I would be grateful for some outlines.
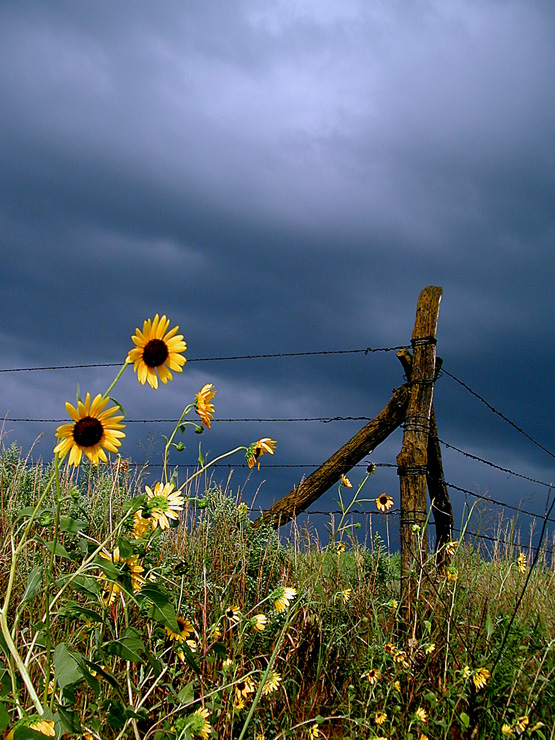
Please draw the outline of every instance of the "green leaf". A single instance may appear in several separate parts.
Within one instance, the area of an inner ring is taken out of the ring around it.
[[[205,459],[203,454],[202,453],[201,449],[201,445],[199,442],[199,449],[198,458],[198,462],[201,467],[204,466],[205,462]]]
[[[138,630],[132,627],[128,627],[123,633],[118,640],[112,641],[105,646],[105,649],[108,654],[115,655],[131,662],[145,662],[139,653],[145,652],[145,647]]]
[[[77,660],[66,647],[65,643],[59,643],[54,650],[54,661],[55,677],[58,684],[61,689],[76,683],[82,680],[82,672]]]
[[[117,542],[117,545],[119,549],[120,557],[123,559],[128,559],[134,555],[134,550],[133,546],[129,541],[129,540],[123,537],[120,537]]]
[[[194,686],[193,682],[189,682],[178,692],[177,697],[179,701],[182,705],[188,705],[194,701]]]
[[[146,599],[151,605],[149,612],[149,616],[174,632],[178,633],[180,631],[177,622],[175,609],[169,595],[157,584],[146,583],[141,590],[140,595],[140,599]]]
[[[465,729],[469,727],[470,723],[470,719],[469,715],[464,712],[460,712],[460,719]]]
[[[93,671],[105,680],[113,688],[117,690],[121,688],[117,680],[100,665],[96,663],[89,661],[82,657],[82,663],[88,667],[92,673]]]
[[[41,564],[34,567],[29,574],[24,594],[23,593],[22,602],[28,602],[33,600],[42,590],[44,565]]]
[[[72,534],[76,534],[82,530],[86,529],[88,525],[87,522],[69,517],[70,516],[60,516],[60,528],[62,532],[67,532]]]
[[[114,397],[110,396],[109,397],[110,401],[112,401],[121,411],[125,416],[125,410],[121,403],[117,401]]]
[[[54,542],[48,542],[38,535],[35,535],[34,540],[39,542],[41,544],[50,552],[54,551],[55,555],[63,558],[70,559],[69,553],[67,551],[59,542],[54,547]]]
[[[212,647],[212,649],[217,656],[224,659],[227,657],[227,652],[226,645],[222,642],[216,642]]]
[[[126,723],[125,709],[121,702],[112,699],[103,701],[103,708],[108,710],[107,715],[107,724],[117,731],[122,730]]]
[[[91,596],[97,596],[101,591],[100,585],[96,579],[89,576],[79,575],[73,579],[71,586],[78,592]]]
[[[3,731],[9,724],[11,720],[11,717],[6,706],[4,702],[0,702],[0,731]]]
[[[63,706],[57,703],[56,702],[57,713],[64,728],[71,733],[81,734],[82,730],[81,724],[78,716],[74,710],[67,706]]]
[[[93,610],[82,606],[74,601],[68,601],[68,602],[60,613],[73,617],[78,616],[83,616],[87,620],[95,622],[103,622],[103,617]]]

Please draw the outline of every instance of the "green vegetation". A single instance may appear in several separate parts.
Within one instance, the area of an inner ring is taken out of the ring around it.
[[[486,738],[534,735],[539,738],[555,737],[554,572],[542,558],[531,573],[525,557],[498,547],[494,557],[484,558],[471,544],[454,546],[450,566],[442,576],[431,565],[419,582],[415,612],[405,619],[401,606],[398,556],[388,557],[378,536],[367,550],[345,529],[343,541],[322,546],[311,531],[297,532],[291,543],[282,543],[273,529],[252,527],[245,505],[215,486],[185,505],[181,517],[169,529],[150,528],[145,537],[135,538],[132,524],[145,505],[144,486],[118,461],[105,467],[84,466],[79,476],[62,474],[60,495],[65,503],[56,529],[56,492],[48,488],[52,467],[25,464],[14,445],[0,455],[0,487],[2,498],[0,581],[3,593],[8,593],[12,550],[22,538],[22,527],[33,521],[16,561],[5,620],[44,715],[63,736],[94,738],[312,738]],[[38,715],[38,710],[4,638],[0,721],[4,728],[20,715]],[[119,558],[90,557],[102,542],[105,554],[119,548]],[[509,633],[507,628],[527,579],[526,589]],[[38,736],[19,726],[14,736]]]

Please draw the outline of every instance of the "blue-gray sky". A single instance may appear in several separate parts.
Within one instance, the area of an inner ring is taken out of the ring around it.
[[[409,0],[397,3],[360,0],[165,2],[22,2],[0,5],[0,124],[1,368],[121,361],[126,355],[134,328],[159,311],[181,326],[190,358],[401,345],[410,340],[418,294],[428,284],[443,286],[437,349],[449,369],[548,448],[553,449],[555,162],[555,7],[540,0]],[[156,394],[127,374],[116,391],[130,418],[173,418],[204,382],[215,382],[217,417],[374,416],[404,379],[394,353],[195,364]],[[435,403],[442,440],[547,483],[553,478],[553,458],[526,441],[444,375],[436,387]],[[360,427],[358,422],[329,424],[245,425],[217,424],[201,441],[212,453],[267,435],[279,441],[273,463],[320,463]],[[82,391],[103,392],[114,372],[99,370],[0,374],[1,413],[16,418],[62,418],[79,382]],[[445,451],[446,478],[473,491],[543,510],[546,489],[500,474]],[[265,479],[258,501],[263,505],[287,492],[306,470],[267,469],[246,487],[247,499]],[[46,457],[52,449],[54,425],[6,422],[4,442],[18,441],[25,451],[43,430],[37,450]],[[155,428],[132,426],[121,452],[140,461]],[[398,494],[396,475],[378,471],[371,492]],[[377,461],[393,463],[401,442],[399,435],[373,454]]]

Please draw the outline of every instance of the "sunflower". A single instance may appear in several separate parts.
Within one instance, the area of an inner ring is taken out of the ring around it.
[[[149,486],[145,486],[147,497],[147,504],[153,523],[153,528],[168,529],[170,525],[170,520],[179,520],[179,512],[183,510],[184,499],[179,491],[174,491],[174,484],[170,483],[164,484],[159,482],[154,485],[154,492]]]
[[[514,732],[514,731],[510,724],[504,723],[501,728],[501,732],[503,736],[509,737],[513,736]]]
[[[526,714],[517,718],[515,722],[514,728],[517,734],[520,735],[524,733],[529,724],[529,718]]]
[[[337,544],[336,548],[336,552],[339,554],[341,554],[345,552],[346,550],[346,544],[343,542],[341,542]]]
[[[225,610],[225,615],[230,622],[233,627],[238,624],[240,620],[241,616],[241,612],[239,607],[236,603]]]
[[[194,629],[190,621],[178,615],[176,619],[179,629],[177,633],[167,626],[164,628],[167,638],[172,641],[182,642],[187,640],[193,633]]]
[[[347,588],[340,592],[340,595],[344,604],[346,604],[350,599],[352,594],[352,590],[351,588]]]
[[[120,564],[120,572],[122,576],[122,581],[125,577],[129,579],[133,593],[139,592],[145,582],[145,578],[140,574],[145,570],[142,566],[138,564],[138,554],[133,555],[129,558],[121,558],[118,546],[111,553],[104,551],[99,553],[100,557],[115,564]],[[108,606],[113,604],[118,594],[124,590],[122,582],[118,580],[109,582],[106,576],[101,576],[101,580],[104,584],[105,591],[103,597],[105,602]]]
[[[266,615],[260,613],[255,615],[249,620],[253,630],[260,632],[264,631],[267,623],[268,623],[268,619]]]
[[[83,451],[92,464],[98,464],[99,460],[107,462],[105,450],[116,453],[121,443],[120,439],[126,435],[121,431],[125,425],[121,424],[124,415],[112,416],[119,411],[119,407],[115,406],[106,409],[109,399],[97,394],[92,402],[88,392],[84,403],[79,399],[76,409],[70,402],[65,404],[67,412],[74,422],[59,426],[55,435],[60,440],[54,449],[54,453],[58,453],[63,460],[69,452],[69,464],[76,467],[80,464]]]
[[[181,334],[177,335],[178,325],[169,331],[170,320],[164,315],[160,318],[157,313],[153,320],[147,319],[143,324],[142,333],[138,328],[132,338],[135,348],[129,351],[126,362],[133,363],[139,382],[144,385],[146,381],[154,389],[158,389],[158,378],[165,384],[173,378],[170,369],[176,372],[181,372],[186,359],[181,353],[186,350],[186,345]]]
[[[458,540],[453,540],[455,541],[450,541],[445,544],[445,549],[446,553],[450,556],[454,555],[459,543],[458,544]]]
[[[262,438],[248,446],[246,453],[246,460],[249,468],[253,468],[256,463],[259,470],[260,468],[259,458],[266,452],[273,455],[276,447],[277,442],[268,438]]]
[[[352,488],[352,484],[348,477],[343,474],[341,476],[341,482],[344,487],[348,488]]]
[[[418,721],[424,724],[426,724],[428,720],[428,715],[425,709],[421,707],[420,707],[416,710],[415,714]]]
[[[361,676],[362,679],[366,679],[371,686],[375,685],[378,681],[381,675],[378,669],[373,668],[364,672]]]
[[[323,733],[319,730],[319,726],[318,723],[314,723],[309,730],[309,737],[312,738],[318,738],[323,736]]]
[[[26,727],[36,732],[48,737],[55,737],[54,722],[53,720],[46,720],[39,716],[32,716],[30,717],[24,717],[20,719],[6,737],[6,740],[13,740],[14,736],[14,731],[19,727]]]
[[[374,717],[374,722],[379,726],[383,725],[386,722],[387,718],[387,714],[384,712],[377,712]]]
[[[193,713],[190,717],[191,723],[189,726],[190,731],[193,736],[197,735],[199,737],[203,740],[207,740],[213,729],[207,718],[209,715],[209,710],[205,708],[200,708]]]
[[[491,677],[491,673],[485,668],[479,668],[473,673],[472,679],[477,691],[485,687],[487,683],[487,680]]]
[[[379,511],[385,512],[389,510],[394,504],[392,497],[382,493],[376,500],[376,504]]]
[[[294,588],[286,587],[280,587],[273,592],[272,597],[274,600],[274,605],[277,612],[280,613],[284,611],[288,608],[290,601],[295,597],[297,593]]]
[[[527,560],[526,554],[522,552],[521,552],[518,557],[517,562],[517,567],[519,571],[519,572],[524,573],[526,572]]]
[[[134,513],[132,533],[134,539],[141,539],[151,530],[153,521],[152,517],[144,517],[141,511],[137,511]]]
[[[248,700],[250,694],[254,693],[256,689],[255,685],[253,681],[250,677],[251,676],[247,676],[242,680],[235,684],[235,693],[237,699],[243,698]]]
[[[262,690],[262,695],[267,695],[276,692],[282,679],[281,675],[276,671],[271,670],[268,674],[264,683]]]
[[[195,409],[203,425],[210,429],[211,420],[214,414],[214,406],[211,402],[216,393],[213,384],[209,383],[204,385],[202,389],[196,394],[194,404]]]

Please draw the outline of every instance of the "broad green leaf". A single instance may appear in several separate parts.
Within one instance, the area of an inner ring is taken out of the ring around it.
[[[469,727],[470,723],[470,719],[469,715],[464,712],[460,712],[460,719],[465,729]]]
[[[119,549],[120,557],[123,559],[128,559],[134,555],[134,550],[133,546],[129,541],[129,540],[123,537],[120,537],[117,542],[117,545]]]
[[[5,703],[0,702],[0,731],[3,731],[9,724],[11,720],[11,717],[9,713]]]
[[[128,627],[123,633],[118,640],[112,641],[106,645],[104,649],[108,654],[115,655],[131,662],[145,662],[141,656],[140,653],[145,652],[145,647],[140,637],[140,633],[134,627]]]
[[[42,588],[44,565],[41,564],[34,567],[29,574],[24,594],[21,601],[26,602],[31,601],[41,592]]]
[[[35,535],[34,540],[39,542],[41,544],[50,552],[54,551],[54,555],[65,558],[70,559],[69,553],[67,551],[59,542],[54,547],[54,542],[48,542],[38,535]]]
[[[146,583],[141,590],[140,594],[140,598],[145,599],[150,602],[151,607],[149,611],[149,616],[168,628],[177,633],[180,631],[177,622],[175,609],[169,595],[157,584]]]
[[[96,596],[101,592],[101,588],[96,578],[83,575],[78,575],[73,580],[71,584],[74,589],[79,592],[91,596]]]
[[[60,719],[61,723],[66,730],[71,733],[81,734],[82,730],[81,724],[77,714],[70,706],[63,706],[57,703],[56,702],[57,714]],[[43,739],[44,735],[42,735]]]
[[[54,650],[54,659],[55,677],[58,684],[61,689],[76,683],[82,679],[82,672],[76,658],[70,652],[64,643],[59,643]]]
[[[188,682],[179,692],[177,696],[180,703],[184,705],[188,705],[194,701],[194,686],[193,682]]]
[[[87,528],[87,522],[69,517],[70,516],[60,516],[60,527],[61,531],[70,533],[75,534]]]

